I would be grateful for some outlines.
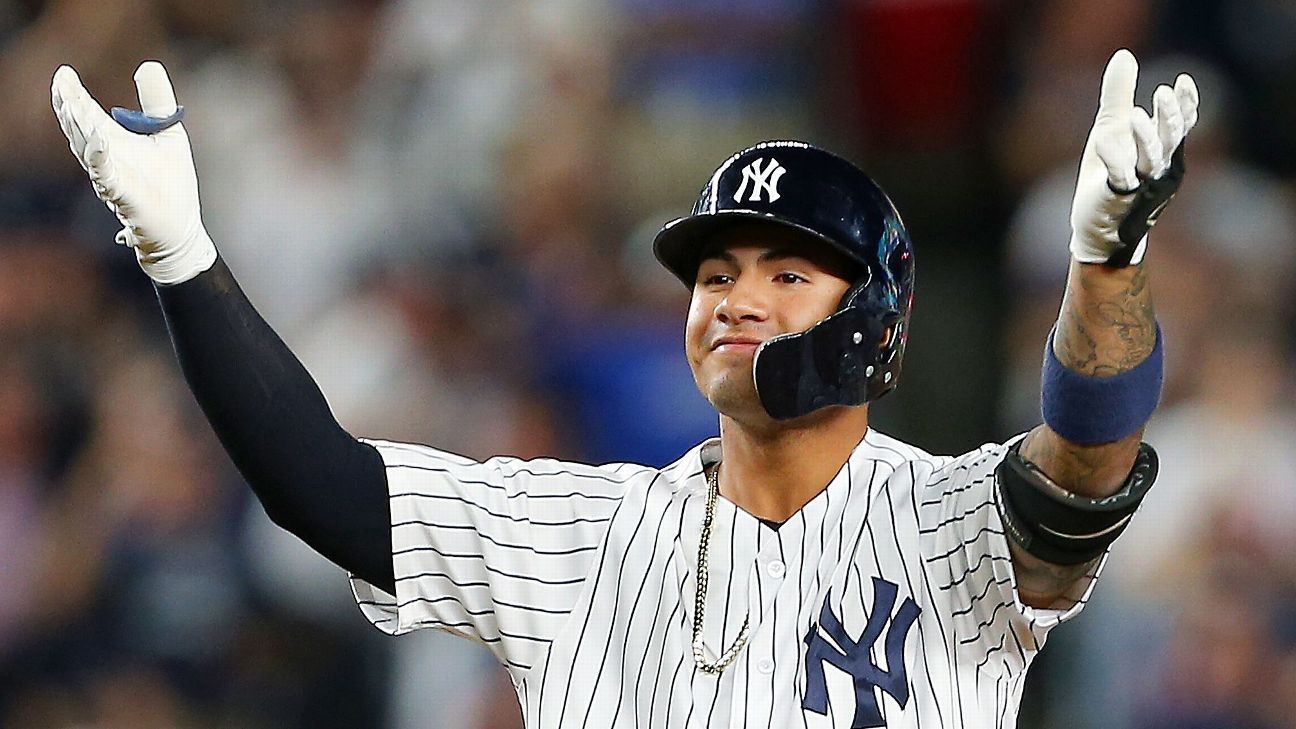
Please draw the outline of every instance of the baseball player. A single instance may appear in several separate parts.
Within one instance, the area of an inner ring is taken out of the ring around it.
[[[183,115],[162,65],[147,61],[136,74],[141,110],[104,112],[67,66],[53,76],[53,107],[74,154],[123,226],[118,236],[152,279],[185,377],[219,437],[273,520],[349,571],[362,613],[388,634],[433,627],[483,642],[509,670],[528,727],[928,727],[1013,727],[1026,671],[1050,630],[1082,609],[1110,545],[1125,528],[1156,475],[1155,453],[1139,437],[1160,396],[1162,348],[1147,284],[1147,235],[1183,176],[1183,139],[1196,121],[1197,89],[1187,74],[1156,90],[1151,114],[1134,104],[1137,61],[1123,49],[1113,56],[1103,76],[1097,117],[1082,156],[1071,217],[1071,276],[1056,327],[1044,349],[1041,425],[1025,434],[954,457],[934,456],[870,428],[868,404],[895,388],[900,374],[914,287],[914,249],[892,202],[863,172],[839,157],[799,141],[765,142],[733,155],[712,174],[689,216],[664,225],[653,243],[658,259],[692,291],[684,348],[698,387],[719,412],[719,437],[697,445],[668,467],[493,458],[482,463],[422,445],[355,439],[336,422],[312,379],[243,295],[204,228]]]

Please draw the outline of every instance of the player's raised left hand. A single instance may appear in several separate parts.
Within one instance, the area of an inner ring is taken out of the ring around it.
[[[142,113],[116,109],[110,117],[84,87],[71,66],[60,66],[52,81],[52,106],[73,153],[90,178],[98,195],[123,225],[116,242],[133,248],[143,270],[157,283],[170,284],[182,282],[210,268],[216,258],[216,250],[204,227],[200,215],[198,187],[189,140],[179,117],[179,108],[165,68],[154,60],[141,64],[134,75]]]
[[[1071,214],[1070,252],[1077,261],[1115,266],[1138,265],[1146,252],[1147,233],[1179,186],[1184,173],[1184,138],[1197,122],[1199,100],[1197,86],[1189,74],[1179,74],[1173,87],[1163,84],[1154,91],[1152,115],[1133,103],[1139,65],[1131,52],[1122,48],[1113,55],[1104,72],[1097,116],[1083,152]]]

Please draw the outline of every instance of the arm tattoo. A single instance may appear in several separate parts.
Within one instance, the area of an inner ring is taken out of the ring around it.
[[[1117,269],[1073,262],[1052,345],[1059,362],[1073,371],[1093,377],[1110,377],[1136,367],[1151,354],[1156,342],[1156,323],[1145,264]],[[1091,497],[1107,496],[1119,489],[1132,469],[1142,435],[1141,430],[1117,442],[1085,447],[1065,440],[1046,425],[1039,425],[1027,437],[1022,446],[1022,456],[1040,467],[1052,480],[1071,491]],[[1023,600],[1037,607],[1048,606],[1092,565],[1066,567],[1049,564],[1013,547],[1014,564]]]
[[[1082,374],[1099,377],[1112,376],[1133,368],[1151,354],[1155,344],[1155,318],[1144,266],[1112,270],[1099,266],[1074,264],[1054,337],[1053,348],[1060,362],[1067,367]]]

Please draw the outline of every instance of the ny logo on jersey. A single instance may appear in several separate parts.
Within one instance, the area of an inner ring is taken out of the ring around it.
[[[885,726],[874,690],[875,686],[890,695],[903,707],[907,704],[909,693],[904,657],[904,645],[911,627],[921,611],[911,597],[906,597],[892,620],[891,614],[896,601],[898,585],[873,576],[873,602],[865,629],[858,640],[851,640],[840,619],[831,610],[831,593],[824,601],[817,625],[812,624],[804,640],[807,645],[807,684],[802,706],[806,710],[826,715],[828,711],[828,693],[823,664],[828,663],[852,676],[855,695],[855,709],[851,728],[856,729]],[[870,657],[870,650],[877,642],[888,623],[885,641],[886,670],[881,669]]]
[[[761,166],[764,158],[758,158],[742,169],[743,176],[739,186],[734,196],[734,200],[739,203],[743,202],[742,197],[750,182],[752,186],[747,202],[760,202],[762,189],[766,193],[768,202],[776,202],[780,197],[777,186],[781,177],[785,174],[786,169],[779,164],[772,156],[762,171]]]

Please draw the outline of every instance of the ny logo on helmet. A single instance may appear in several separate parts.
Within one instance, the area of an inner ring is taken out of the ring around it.
[[[761,166],[764,159],[758,158],[742,169],[743,176],[739,186],[734,196],[735,202],[743,202],[743,195],[751,182],[751,193],[747,200],[749,202],[761,202],[761,190],[766,192],[768,202],[777,201],[780,197],[777,187],[780,179],[786,171],[774,158],[769,158],[768,163],[762,171]]]

